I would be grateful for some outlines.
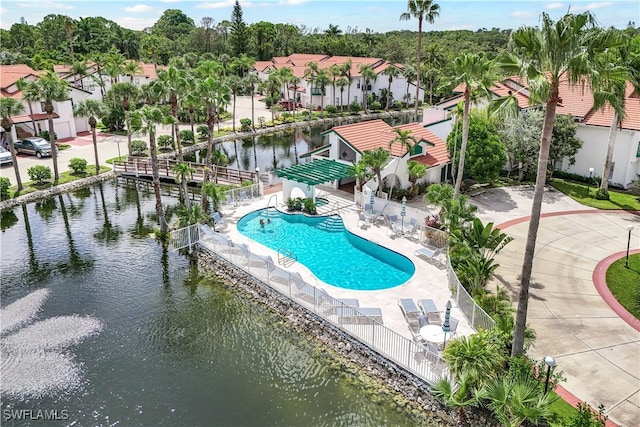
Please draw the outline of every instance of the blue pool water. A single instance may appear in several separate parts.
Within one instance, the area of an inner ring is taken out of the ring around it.
[[[405,283],[415,272],[415,267],[412,261],[402,255],[353,234],[345,229],[340,216],[320,217],[310,217],[283,213],[273,209],[262,209],[246,215],[236,224],[240,233],[274,250],[285,249],[294,253],[299,261],[312,271],[320,280],[338,287],[357,290],[375,290],[391,288]],[[264,221],[264,229],[260,224],[260,219]]]

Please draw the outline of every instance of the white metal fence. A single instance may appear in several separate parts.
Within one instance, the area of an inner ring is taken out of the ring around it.
[[[437,354],[385,326],[376,318],[361,314],[358,308],[347,306],[327,293],[303,281],[299,275],[290,273],[282,269],[268,256],[261,256],[250,252],[246,245],[232,243],[226,236],[212,231],[208,226],[193,225],[173,232],[171,242],[174,248],[183,247],[188,243],[197,241],[201,248],[224,259],[262,282],[280,294],[290,299],[346,333],[367,346],[388,360],[432,384],[442,378],[450,378],[450,372],[444,360]]]
[[[481,329],[492,329],[495,325],[495,321],[479,306],[477,304],[462,285],[457,277],[448,257],[447,258],[447,272],[450,289],[454,296],[457,305],[470,324],[475,330]]]

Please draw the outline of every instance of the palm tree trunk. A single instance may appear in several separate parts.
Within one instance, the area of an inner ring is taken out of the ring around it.
[[[255,133],[255,117],[254,98],[254,90],[252,86],[251,99],[251,106],[252,128]]]
[[[3,121],[2,126],[6,130],[7,144],[9,148],[12,158],[12,162],[16,178],[17,188],[18,193],[24,189],[21,179],[20,172],[17,159],[17,154],[13,143],[12,130],[13,125],[8,119],[7,122]]]
[[[156,214],[157,214],[160,227],[160,231],[163,235],[167,233],[168,227],[164,213],[161,196],[160,188],[159,167],[158,168],[157,150],[154,130],[149,132],[151,162],[152,166],[153,184],[156,201]]]
[[[99,159],[98,152],[96,129],[95,125],[91,127],[92,131],[92,137],[94,150],[94,154],[96,163],[96,170],[95,174],[98,175],[100,171]]]
[[[234,91],[233,98],[233,111],[232,118],[233,116],[232,125],[232,129],[235,134],[236,132],[236,95]]]
[[[33,115],[33,111],[31,103],[31,101],[27,101],[27,103],[29,110],[32,124],[33,130],[33,136],[37,136],[37,131],[36,122]]]
[[[535,248],[541,212],[541,207],[546,179],[547,166],[558,97],[558,83],[550,87],[550,96],[546,106],[537,170],[537,174],[531,213],[520,282],[520,288],[511,355],[516,356],[521,354],[524,349],[524,339],[527,317],[529,294],[529,288],[535,252]]]
[[[415,112],[416,122],[418,118],[419,89],[420,91],[420,67],[421,57],[422,35],[422,26],[423,18],[421,14],[418,20],[419,20],[419,29],[418,40],[417,53],[416,76],[416,90],[415,109],[414,114]]]
[[[130,117],[130,113],[128,109],[126,109],[125,112],[125,119],[127,131],[127,133],[128,155],[131,156],[133,151],[132,149],[131,138],[131,128]]]
[[[617,111],[614,110],[614,114],[609,134],[608,144],[606,153],[605,162],[603,167],[603,171],[601,177],[600,190],[608,191],[608,179],[611,166],[613,152],[614,152],[615,145],[617,133],[617,129],[619,118]]]
[[[463,117],[462,142],[460,152],[460,157],[456,181],[454,191],[454,199],[460,194],[462,179],[463,181],[464,169],[465,157],[467,145],[470,117],[469,119],[470,96],[470,92],[468,87],[466,86],[464,96],[464,104]]]
[[[52,156],[54,171],[54,184],[58,184],[57,183],[59,179],[59,174],[57,160],[57,149],[55,143],[56,140],[55,135],[53,121],[52,113],[47,111],[48,120],[49,134],[51,146]]]

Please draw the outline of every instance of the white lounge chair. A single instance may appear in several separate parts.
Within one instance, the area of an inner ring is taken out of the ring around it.
[[[418,317],[421,313],[415,303],[413,299],[409,298],[400,299],[398,303],[404,316],[412,330],[417,330],[419,325],[418,324]]]
[[[243,190],[239,193],[241,203],[249,203],[250,201],[249,197],[247,196],[247,192]]]
[[[339,323],[346,324],[350,323],[365,324],[373,323],[375,321],[383,323],[381,308],[357,307],[359,308],[348,307],[336,308],[336,313],[339,317]]]
[[[420,306],[421,306],[423,313],[427,316],[429,324],[441,325],[440,313],[435,303],[432,299],[422,299],[418,301]]]
[[[360,211],[358,221],[356,225],[357,225],[357,227],[363,228],[367,223],[367,218],[365,214],[361,212]]]

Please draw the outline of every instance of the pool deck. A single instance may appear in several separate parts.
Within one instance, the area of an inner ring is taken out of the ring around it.
[[[460,320],[457,331],[458,336],[469,335],[474,332],[452,299],[448,286],[446,271],[414,255],[416,250],[423,247],[418,241],[403,237],[389,236],[387,227],[381,222],[358,228],[358,213],[362,210],[353,202],[353,195],[344,192],[322,187],[323,195],[330,200],[324,211],[330,211],[338,202],[340,214],[347,229],[351,232],[406,256],[413,262],[416,268],[415,273],[406,283],[389,289],[361,291],[339,288],[320,281],[310,270],[300,263],[296,263],[284,269],[291,272],[298,272],[308,283],[326,291],[335,298],[358,298],[361,307],[377,307],[382,310],[384,325],[406,337],[412,339],[408,324],[398,304],[400,298],[413,298],[416,302],[421,299],[432,299],[440,311],[444,312],[447,301],[452,300],[451,316]],[[241,234],[237,229],[236,224],[240,218],[250,212],[267,207],[271,195],[267,195],[262,198],[255,199],[249,204],[235,206],[227,205],[220,208],[228,225],[220,231],[227,234],[234,242],[247,244],[252,251],[258,254],[271,255],[273,259],[277,259],[277,252]],[[281,192],[276,193],[278,208],[284,211],[286,207]],[[424,210],[424,203],[420,202],[419,207]],[[362,270],[363,275],[373,273]],[[272,198],[270,205],[274,205]]]

